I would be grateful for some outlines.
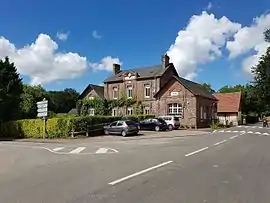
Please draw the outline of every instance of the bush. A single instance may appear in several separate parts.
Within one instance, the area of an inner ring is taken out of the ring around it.
[[[154,116],[156,115],[136,115],[132,116],[126,116],[121,119],[127,120],[131,120],[137,122],[139,122],[145,119],[152,118],[156,117]]]
[[[258,122],[258,117],[256,116],[251,115],[247,115],[246,117],[245,115],[246,123],[249,124],[254,124],[254,123]]]
[[[210,125],[211,129],[220,129],[225,128],[227,127],[223,124],[219,123],[214,123]]]

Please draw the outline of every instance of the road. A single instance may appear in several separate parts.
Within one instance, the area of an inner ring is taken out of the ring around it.
[[[87,139],[78,142],[54,143],[8,142],[0,142],[0,202],[7,203],[49,203],[53,202],[62,203],[137,203],[215,203],[268,203],[270,198],[270,129],[262,128],[258,126],[242,126],[194,136],[178,137],[169,137],[145,139],[138,138],[128,139],[119,138],[104,140]]]

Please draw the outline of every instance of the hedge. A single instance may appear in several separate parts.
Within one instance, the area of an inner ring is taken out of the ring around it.
[[[68,117],[51,118],[46,121],[46,135],[44,132],[44,124],[42,119],[28,119],[8,122],[0,124],[0,137],[17,138],[43,138],[44,135],[47,138],[63,138],[70,137],[72,134],[81,133],[85,134],[86,133],[91,136],[94,135],[101,135],[103,132],[103,126],[112,122],[120,119],[137,121],[138,122],[144,119],[154,117],[154,115],[137,115],[135,116],[118,117],[108,116],[90,116],[72,117],[66,116]]]

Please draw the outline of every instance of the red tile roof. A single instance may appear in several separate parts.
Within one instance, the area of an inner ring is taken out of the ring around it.
[[[235,92],[233,93],[217,93],[213,94],[219,101],[218,100],[218,105],[217,112],[224,112],[222,113],[228,112],[232,113],[233,112],[238,112],[240,110],[241,92]]]

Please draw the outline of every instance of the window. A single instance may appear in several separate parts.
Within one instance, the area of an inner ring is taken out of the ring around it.
[[[203,106],[200,106],[200,119],[203,119],[204,117],[204,110]]]
[[[92,96],[87,97],[91,100],[93,100],[95,98]]]
[[[132,98],[133,94],[132,90],[132,86],[130,85],[128,86],[127,87],[127,96],[128,98]]]
[[[95,109],[94,108],[90,108],[89,111],[89,115],[94,116],[95,114]]]
[[[124,121],[118,121],[117,126],[123,126],[124,125]]]
[[[129,107],[128,109],[127,107],[127,115],[132,115],[133,113],[133,108]]]
[[[149,107],[145,107],[144,110],[144,114],[148,115],[149,113],[150,115],[150,108]]]
[[[171,115],[182,115],[182,105],[178,103],[171,103],[173,104],[168,104],[168,114]]]
[[[117,120],[116,122],[112,122],[110,125],[110,127],[113,127],[117,125]]]
[[[118,114],[117,108],[113,108],[112,111],[112,116],[117,116]]]
[[[113,89],[113,99],[118,99],[118,89],[119,88],[115,87]]]
[[[145,98],[150,98],[150,92],[151,88],[150,90],[150,85],[145,85]]]

